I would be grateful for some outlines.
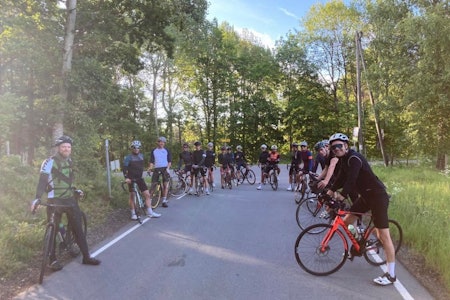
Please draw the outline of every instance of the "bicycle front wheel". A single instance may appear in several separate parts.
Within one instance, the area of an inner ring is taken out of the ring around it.
[[[275,173],[275,171],[270,174],[270,182],[272,189],[276,191],[278,187],[278,182],[277,177]]]
[[[339,270],[345,264],[348,254],[348,245],[345,236],[339,229],[332,233],[330,232],[332,227],[331,225],[321,224],[317,224],[307,228],[300,233],[295,243],[295,255],[297,262],[301,268],[312,275],[323,276],[331,274]],[[331,236],[324,245],[324,241],[331,233]]]
[[[54,233],[55,228],[53,224],[48,224],[50,225],[47,225],[44,237],[44,242],[42,255],[42,259],[40,272],[39,279],[39,284],[42,284],[45,271],[49,262],[49,258],[52,250]]]
[[[247,173],[246,180],[247,178],[247,182],[251,185],[254,185],[256,181],[256,176],[253,170],[249,169]]]
[[[177,177],[179,176],[175,176],[170,178],[169,187],[169,194],[174,197],[178,197],[184,194],[186,189],[186,183],[184,180],[184,179]]]
[[[162,190],[161,186],[162,185],[158,183],[153,189],[153,191],[151,194],[151,203],[152,209],[154,209],[158,207],[160,203]]]
[[[366,230],[368,230],[365,236],[367,236],[365,244],[365,248],[363,253],[366,260],[370,265],[378,266],[386,263],[386,254],[383,245],[378,237],[378,232],[376,228],[372,226]],[[396,253],[398,252],[401,246],[403,238],[403,234],[402,229],[398,222],[394,220],[389,220],[389,230],[392,242]]]
[[[319,224],[330,224],[331,220],[325,210],[324,206],[319,202],[317,197],[311,197],[305,199],[301,201],[297,207],[296,214],[296,220],[299,227],[303,230],[312,225]]]

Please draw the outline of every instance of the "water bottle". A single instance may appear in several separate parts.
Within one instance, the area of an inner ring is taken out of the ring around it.
[[[349,224],[348,227],[348,229],[352,234],[355,238],[357,240],[359,240],[359,234],[357,230],[354,226],[353,224]]]
[[[64,237],[65,232],[65,228],[63,223],[61,222],[59,225],[59,230],[62,236],[63,235]]]

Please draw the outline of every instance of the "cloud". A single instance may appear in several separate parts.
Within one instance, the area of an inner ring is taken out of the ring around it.
[[[292,17],[298,20],[301,19],[293,13],[284,8],[281,8],[280,6],[279,10],[283,12],[286,15],[290,17]]]

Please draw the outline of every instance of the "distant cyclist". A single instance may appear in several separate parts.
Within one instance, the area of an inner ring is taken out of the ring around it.
[[[263,144],[261,146],[261,152],[258,159],[258,165],[260,166],[261,174],[261,180],[257,188],[259,190],[263,189],[262,188],[262,184],[265,184],[265,180],[264,171],[268,161],[269,153],[267,150],[267,145]]]
[[[131,211],[131,220],[137,220],[137,217],[135,213],[134,200],[134,193],[133,189],[131,185],[133,180],[135,181],[143,196],[144,196],[147,209],[147,214],[151,217],[159,218],[161,215],[153,211],[151,207],[151,198],[148,189],[147,185],[143,179],[144,165],[144,155],[140,151],[142,145],[139,140],[133,140],[130,146],[131,153],[126,156],[123,163],[123,173],[125,180],[129,187],[129,203]]]
[[[194,143],[195,149],[193,152],[192,176],[191,187],[189,194],[193,194],[193,187],[196,183],[196,182],[195,178],[200,176],[200,181],[204,188],[207,195],[211,194],[209,193],[208,183],[206,179],[206,171],[205,164],[206,156],[206,152],[202,149],[202,145],[200,141],[198,141]]]
[[[205,165],[207,168],[207,177],[209,178],[209,182],[211,182],[213,187],[215,187],[214,178],[214,169],[216,158],[216,154],[214,150],[214,144],[211,142],[210,141],[207,145],[206,156],[205,161]]]
[[[153,194],[153,192],[156,187],[156,183],[158,183],[161,177],[163,182],[162,201],[162,207],[168,207],[168,202],[167,198],[168,192],[168,186],[170,178],[169,170],[171,166],[172,162],[172,158],[171,153],[165,146],[167,141],[165,137],[159,137],[157,141],[157,147],[152,150],[150,158],[149,171],[153,171],[151,189],[150,194]]]
[[[292,175],[295,174],[295,178],[300,170],[300,165],[302,161],[301,158],[301,154],[299,150],[298,149],[298,144],[294,142],[291,147],[291,164],[289,170],[289,184],[287,188],[288,191],[292,191],[295,187],[294,188],[294,183],[292,180]]]
[[[275,170],[277,173],[277,175],[279,175],[281,170],[280,169],[278,165],[280,161],[280,156],[277,150],[279,148],[275,145],[271,145],[271,150],[267,159],[267,163],[264,171],[264,175],[267,179],[269,173],[271,170]]]
[[[236,153],[235,151],[234,155],[236,166],[237,173],[236,173],[238,181],[239,179],[240,181],[241,173],[242,172],[239,172],[241,168],[247,168],[247,164],[245,156],[245,154],[242,149],[242,146],[240,145],[239,144],[236,148]]]

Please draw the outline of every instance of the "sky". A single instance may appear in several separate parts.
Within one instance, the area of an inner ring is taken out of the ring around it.
[[[306,15],[312,5],[329,2],[326,0],[234,0],[209,0],[208,17],[209,20],[216,18],[219,24],[225,21],[229,23],[238,32],[244,28],[254,33],[261,41],[265,45],[273,47],[275,41],[284,36],[290,31],[294,32],[293,28],[300,29],[300,19]]]

